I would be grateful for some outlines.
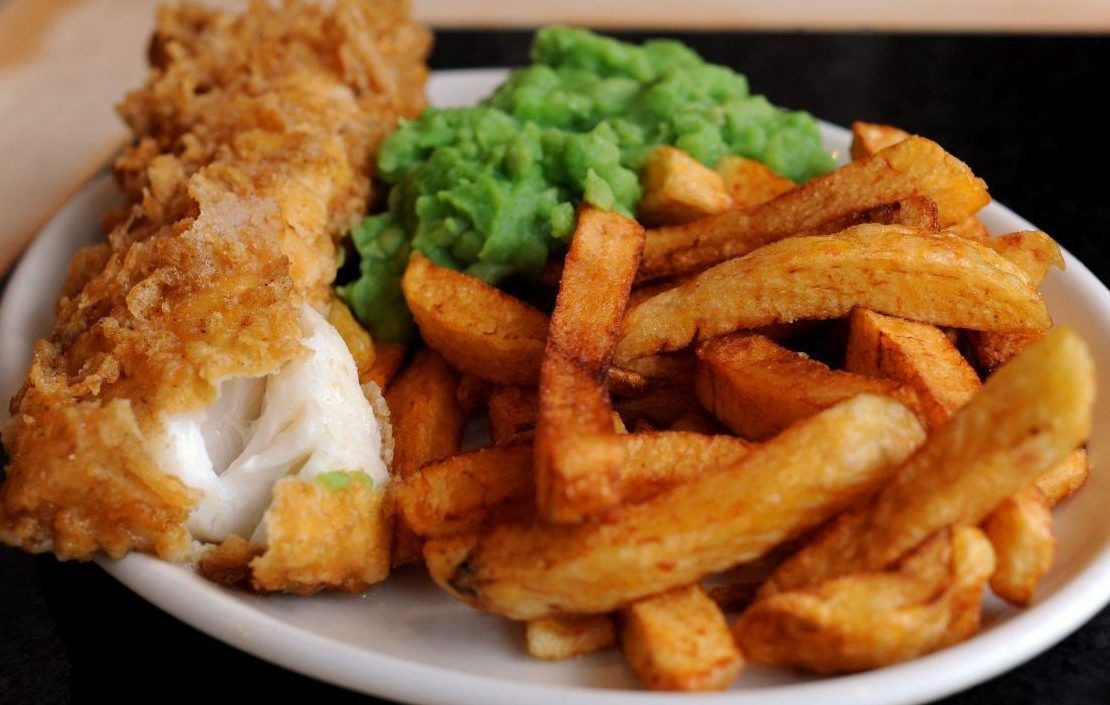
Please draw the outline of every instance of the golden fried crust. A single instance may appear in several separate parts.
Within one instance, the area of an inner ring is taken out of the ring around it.
[[[390,546],[392,514],[392,499],[386,490],[355,481],[340,489],[329,489],[314,481],[283,480],[275,486],[274,500],[266,516],[269,549],[251,562],[253,587],[263,591],[283,591],[306,595],[325,589],[359,592],[387,577],[390,566]]]
[[[179,482],[159,472],[143,445],[167,415],[210,404],[222,378],[267,375],[302,353],[298,312],[304,299],[324,303],[336,268],[334,237],[343,233],[365,208],[373,151],[400,115],[414,114],[422,105],[428,32],[408,21],[406,3],[341,0],[333,5],[253,3],[245,15],[230,16],[176,3],[162,9],[152,51],[152,72],[144,86],[126,97],[120,110],[136,139],[115,167],[128,204],[105,219],[109,241],[77,254],[57,304],[57,323],[49,338],[38,342],[25,386],[11,402],[12,419],[2,433],[11,460],[0,493],[0,540],[36,551],[54,551],[66,558],[91,558],[98,548],[118,556],[134,548],[181,560],[189,547],[184,526],[195,497]]]
[[[129,402],[120,399],[103,405],[90,402],[56,406],[50,394],[31,387],[23,397],[22,411],[10,420],[3,433],[12,459],[0,499],[0,541],[37,552],[53,550],[60,558],[88,558],[99,548],[115,558],[135,548],[179,560],[184,558],[191,544],[184,525],[194,499],[193,493],[175,478],[161,472],[144,452],[142,435]]]

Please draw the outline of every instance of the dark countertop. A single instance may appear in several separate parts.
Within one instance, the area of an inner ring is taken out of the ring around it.
[[[708,59],[747,73],[753,90],[782,105],[804,109],[841,125],[857,119],[891,123],[935,139],[974,168],[989,183],[993,196],[1044,229],[1084,262],[1103,282],[1110,280],[1110,201],[1106,171],[1110,161],[1110,108],[1103,93],[1110,60],[1110,38],[879,35],[875,34],[679,34]],[[65,564],[0,548],[0,703],[121,703],[159,701],[166,697],[206,701],[367,703],[376,701],[275,668],[190,629],[136,597],[93,565]],[[1103,705],[1110,700],[1110,608],[1059,645],[1013,671],[944,701],[946,705],[1057,703],[1064,705]],[[512,65],[526,61],[528,34],[517,32],[440,32],[431,65],[436,68]]]

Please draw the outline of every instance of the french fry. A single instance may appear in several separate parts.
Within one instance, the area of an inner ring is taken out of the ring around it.
[[[795,234],[795,236],[808,235],[830,235],[855,226],[864,224],[897,225],[933,231],[939,230],[938,209],[936,203],[926,196],[913,196],[891,203],[884,204],[864,210],[849,213],[824,222],[812,230]]]
[[[854,122],[852,126],[852,139],[850,155],[853,160],[865,159],[888,147],[893,146],[911,137],[909,133],[892,126],[872,123]],[[950,229],[965,237],[980,240],[986,239],[990,236],[976,215],[970,215],[964,220],[950,226]]]
[[[800,422],[730,466],[709,470],[642,503],[622,507],[602,522],[562,525],[519,519],[498,521],[481,531],[428,540],[424,554],[429,573],[440,587],[472,606],[519,620],[557,613],[605,613],[648,595],[692,583],[704,576],[755,559],[777,545],[806,532],[873,493],[925,437],[914,415],[895,400],[863,394]]]
[[[844,400],[862,393],[889,396],[902,402],[912,409],[918,405],[914,393],[895,381],[830,369],[820,362],[782,347],[764,336],[739,334],[714,339],[699,347],[695,390],[700,403],[721,422],[740,437],[758,441],[774,436],[790,425]]]
[[[796,187],[794,182],[777,174],[760,162],[735,155],[726,155],[717,162],[716,169],[723,181],[725,190],[732,198],[733,208],[746,209],[766,202]]]
[[[536,385],[549,321],[542,312],[476,278],[438,266],[419,253],[413,253],[401,282],[405,298],[425,342],[458,370],[498,384]]]
[[[613,443],[612,409],[605,381],[643,245],[643,229],[636,223],[616,213],[584,206],[579,212],[577,228],[564,264],[563,275],[546,342],[539,383],[539,411],[535,432],[536,506],[541,516],[552,522],[577,522],[612,505],[614,498],[603,493],[617,475],[626,458],[622,445]]]
[[[709,435],[720,433],[724,430],[720,423],[706,412],[700,405],[695,405],[688,409],[671,424],[669,429],[673,431],[684,431]]]
[[[642,417],[657,427],[667,427],[688,411],[697,406],[692,385],[673,386],[669,385],[661,385],[631,396],[617,398],[614,402],[614,406],[625,420],[632,424]]]
[[[627,661],[639,681],[652,690],[665,691],[710,691],[727,689],[743,669],[743,661],[730,632],[724,615],[699,584],[692,584],[639,600],[621,610],[619,617],[621,646]]]
[[[1050,237],[1039,231],[1013,233],[985,240],[986,244],[1023,269],[1035,284],[1040,284],[1052,266],[1063,269],[1064,261],[1060,249]],[[968,335],[969,346],[976,361],[985,374],[989,374],[1043,336],[1040,332],[1024,333],[1012,333],[985,331],[970,331]]]
[[[372,381],[376,383],[380,388],[385,389],[393,380],[403,365],[408,351],[405,345],[398,343],[384,343],[380,342],[375,345],[375,355],[373,363],[365,374],[360,373],[359,380],[362,385]]]
[[[702,216],[718,213],[733,207],[733,201],[720,174],[702,164],[682,150],[668,146],[656,146],[648,155],[640,171],[640,180],[643,191],[637,210],[638,220],[645,224],[673,224],[687,222]]]
[[[699,270],[801,232],[811,231],[836,218],[915,196],[925,196],[937,204],[939,226],[945,227],[961,222],[989,202],[985,185],[968,167],[931,141],[918,137],[912,137],[869,158],[853,162],[825,175],[814,178],[802,185],[752,209],[727,211],[681,225],[656,228],[647,233],[639,280],[657,279]]]
[[[872,156],[881,150],[904,141],[911,136],[908,132],[892,126],[883,124],[854,121],[851,126],[852,139],[850,147],[850,156],[852,160],[860,160]]]
[[[1036,480],[1036,485],[1046,497],[1050,506],[1054,506],[1069,498],[1082,487],[1089,475],[1089,462],[1087,453],[1085,449],[1077,449],[1064,462],[1055,466]]]
[[[489,399],[495,388],[493,384],[474,375],[465,374],[460,377],[456,392],[456,398],[465,415],[471,417],[480,410],[485,409],[488,405]]]
[[[535,389],[522,387],[507,386],[496,389],[489,397],[488,405],[491,440],[496,446],[531,437],[538,414],[538,397]]]
[[[745,256],[717,265],[678,287],[657,295],[629,311],[616,353],[617,365],[625,365],[629,360],[679,349],[698,341],[735,331],[802,319],[836,318],[847,315],[853,306],[929,323],[984,330],[1033,331],[1045,329],[1051,324],[1041,295],[1020,269],[987,247],[975,242],[897,226],[861,225],[834,236],[797,237],[772,244]]]
[[[1058,328],[998,371],[950,421],[932,433],[924,446],[909,460],[868,504],[841,516],[776,571],[760,590],[763,595],[800,588],[847,574],[884,569],[932,533],[952,524],[978,524],[1005,498],[1035,481],[1041,474],[1065,460],[1089,434],[1094,389],[1093,363],[1084,343],[1069,328]]]
[[[979,630],[982,594],[995,563],[991,545],[977,528],[961,527],[940,532],[914,551],[893,571],[848,575],[757,600],[734,625],[733,632],[745,656],[757,664],[802,668],[825,674],[866,670],[904,661],[966,639]]]
[[[607,615],[556,615],[527,621],[525,625],[525,640],[528,653],[535,658],[554,661],[571,659],[611,647],[616,644],[616,630],[611,617]]]
[[[523,501],[533,489],[532,471],[533,449],[529,442],[478,449],[426,465],[420,470],[403,479],[394,492],[397,506],[407,525],[418,535],[424,537],[443,536],[475,529],[499,509]]]
[[[457,401],[456,392],[459,377],[435,352],[426,349],[418,352],[412,361],[387,390],[385,396],[389,407],[394,444],[392,475],[403,480],[410,476],[426,463],[457,454],[467,417]],[[419,559],[420,544],[404,520],[394,524],[395,538],[393,553],[394,566]]]
[[[1023,270],[1031,282],[1038,284],[1045,278],[1052,267],[1063,270],[1065,265],[1061,250],[1055,241],[1045,233],[1040,231],[1021,231],[986,239],[984,243]]]
[[[1031,602],[1038,584],[1051,567],[1056,549],[1056,540],[1053,534],[1050,507],[1045,495],[1033,484],[1003,500],[994,510],[983,524],[983,530],[993,545],[997,559],[997,565],[990,579],[991,588],[997,596],[1017,606],[1026,606]]]
[[[845,369],[855,373],[894,380],[913,389],[929,426],[934,428],[946,422],[954,413],[971,399],[981,386],[979,377],[943,332],[935,326],[883,315],[857,307],[850,314],[850,329],[844,364]]]
[[[407,523],[418,535],[427,537],[444,536],[475,529],[503,508],[523,504],[534,492],[531,443],[516,443],[464,453],[424,467],[401,482],[395,492],[398,508]],[[751,446],[740,439],[683,432],[653,432],[619,436],[614,442],[623,448],[628,460],[609,490],[623,505],[644,502],[666,490],[711,470],[734,465],[750,454]]]
[[[694,355],[689,352],[683,352],[646,357],[629,361],[627,365],[621,368],[611,367],[608,379],[613,394],[619,396],[630,396],[648,388],[671,387],[685,387],[692,384],[696,362]]]
[[[973,330],[967,332],[968,343],[975,361],[984,374],[990,374],[1016,356],[1031,345],[1042,339],[1045,335],[1045,331],[1010,332],[977,331]]]

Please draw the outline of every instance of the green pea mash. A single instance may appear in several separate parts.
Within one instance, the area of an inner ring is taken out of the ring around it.
[[[799,182],[832,169],[833,160],[822,148],[817,122],[808,114],[776,108],[763,97],[749,93],[746,77],[727,68],[707,63],[680,42],[659,39],[635,46],[579,29],[551,26],[536,33],[532,48],[533,66],[515,70],[496,92],[474,108],[428,109],[417,119],[402,122],[381,148],[376,165],[381,179],[391,186],[387,212],[369,217],[352,232],[360,258],[360,278],[338,290],[377,339],[397,341],[409,337],[413,326],[398,284],[413,248],[438,263],[495,284],[511,274],[537,276],[550,254],[565,249],[575,227],[575,207],[583,201],[633,217],[642,191],[636,174],[651,147],[672,144],[712,167],[723,155],[736,154],[761,161],[777,173]]]

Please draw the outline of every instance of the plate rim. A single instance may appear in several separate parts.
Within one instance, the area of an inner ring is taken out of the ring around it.
[[[908,705],[942,697],[982,682],[1019,665],[1063,640],[1110,602],[1110,547],[1107,543],[1089,565],[1048,598],[1007,618],[1004,622],[961,643],[911,661],[868,672],[755,689],[706,694],[676,694],[573,685],[536,684],[466,672],[371,651],[321,635],[253,608],[244,597],[210,584],[186,568],[137,553],[120,560],[96,559],[103,569],[142,598],[181,621],[246,653],[309,677],[379,697],[431,705],[465,704],[516,705],[523,700],[579,705],[632,705],[636,703],[678,703],[690,700],[737,705],[789,705],[803,701],[851,702],[860,705]],[[50,219],[11,271],[0,307],[0,332],[12,317],[9,294],[33,275],[26,265],[81,199],[104,187],[110,176],[102,173],[93,178]],[[1110,313],[1110,292],[1086,266],[1064,249],[1067,272]],[[473,81],[477,86],[504,77],[505,68],[443,70],[431,72],[432,82]],[[846,146],[849,134],[846,129],[820,120],[823,140]],[[987,208],[1032,230],[1032,224],[994,200]],[[195,599],[181,599],[185,587],[198,591]]]

